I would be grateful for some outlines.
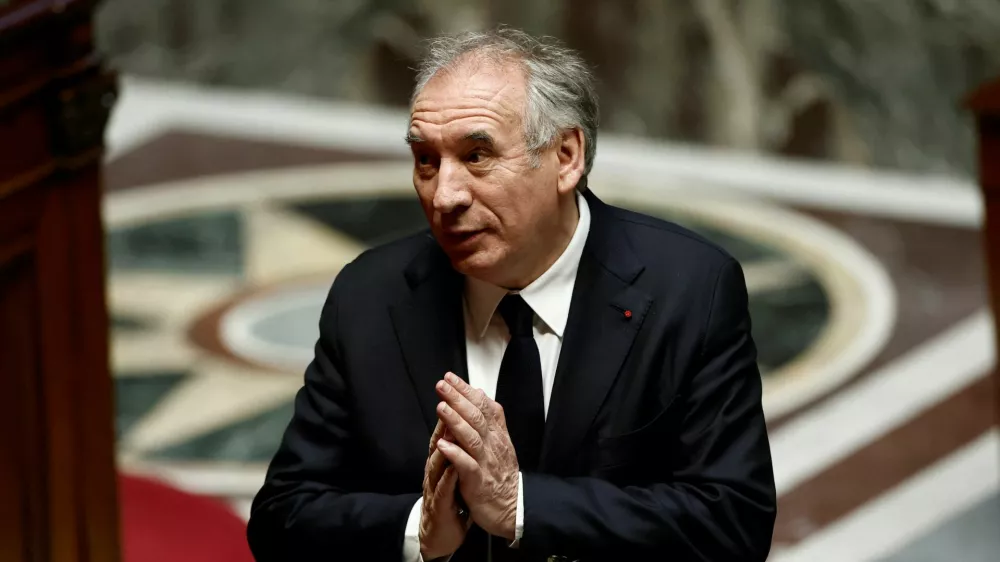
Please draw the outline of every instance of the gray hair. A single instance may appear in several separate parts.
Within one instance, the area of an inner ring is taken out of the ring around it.
[[[590,173],[596,152],[596,140],[599,121],[598,102],[592,74],[584,60],[575,52],[563,46],[551,37],[537,38],[521,31],[506,27],[500,27],[494,30],[442,36],[431,40],[426,55],[417,68],[416,84],[411,101],[411,106],[417,95],[439,71],[452,67],[468,55],[483,56],[496,63],[515,62],[520,63],[525,72],[527,84],[526,105],[523,123],[526,144],[537,165],[541,151],[558,141],[564,131],[578,128],[582,130],[584,139],[585,176]]]

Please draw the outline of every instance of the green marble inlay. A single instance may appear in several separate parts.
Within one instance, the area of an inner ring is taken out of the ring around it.
[[[289,402],[281,406],[229,426],[153,453],[149,457],[159,460],[181,460],[247,462],[267,462],[272,458],[278,447],[285,429],[293,414],[294,402]]]
[[[146,319],[135,316],[124,314],[116,314],[112,313],[110,320],[110,326],[113,331],[131,333],[147,331],[154,327],[153,323]]]
[[[830,307],[825,291],[814,279],[801,285],[772,291],[751,294],[749,306],[752,323],[752,334],[758,349],[758,363],[763,373],[767,373],[793,360],[813,344],[829,321]]]
[[[427,228],[427,220],[415,195],[406,197],[400,196],[353,197],[347,199],[307,201],[291,205],[290,209],[350,236],[367,245],[373,246],[399,238]]]
[[[113,230],[108,237],[108,251],[112,271],[163,271],[187,273],[242,274],[244,262],[243,217],[238,211],[208,211],[192,215],[164,220],[146,222],[140,225]]]
[[[132,376],[119,376],[115,378],[116,406],[116,436],[119,438],[125,434],[181,381],[186,377],[186,373],[180,372],[162,372],[164,373],[147,374]]]

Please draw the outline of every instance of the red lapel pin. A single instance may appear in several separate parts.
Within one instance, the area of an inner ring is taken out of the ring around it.
[[[627,309],[623,312],[625,318],[629,320],[632,316],[632,311]]]

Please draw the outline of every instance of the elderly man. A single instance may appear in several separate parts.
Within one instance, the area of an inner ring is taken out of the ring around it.
[[[586,188],[596,149],[598,110],[591,77],[583,61],[562,47],[505,29],[436,39],[418,75],[406,138],[414,157],[413,182],[431,229],[365,253],[338,274],[322,312],[319,339],[289,426],[253,506],[247,537],[260,561],[416,560],[543,560],[551,556],[589,560],[765,560],[770,547],[776,500],[744,279],[740,265],[722,249],[673,224],[606,205]]]

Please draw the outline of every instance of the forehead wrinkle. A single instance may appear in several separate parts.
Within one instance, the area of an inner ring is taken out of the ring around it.
[[[458,128],[457,137],[471,130],[485,128],[496,132],[495,134],[503,135],[507,132],[517,134],[522,132],[522,121],[517,115],[506,115],[493,109],[484,107],[480,104],[468,104],[463,106],[437,111],[430,109],[419,109],[413,112],[410,122],[411,130],[415,129],[419,134],[426,133],[425,137],[434,134],[429,129],[441,128],[441,132],[437,136],[443,136],[446,131],[453,131]]]
[[[476,95],[477,92],[470,92],[457,99],[448,100],[434,99],[418,99],[413,107],[412,114],[428,112],[436,112],[449,113],[466,110],[481,110],[500,115],[516,116],[517,114],[509,97],[504,95],[502,91],[496,92],[489,90],[479,90],[484,95]]]
[[[457,148],[466,145],[470,142],[486,142],[492,146],[503,145],[504,131],[488,122],[478,119],[461,119],[434,126],[424,137],[430,146],[438,148]],[[422,131],[417,124],[417,130]]]
[[[489,63],[481,67],[452,68],[432,79],[416,97],[411,108],[410,128],[425,134],[426,139],[441,142],[459,142],[467,132],[485,127],[501,135],[523,133],[523,115],[521,110],[526,109],[526,95],[523,71],[519,68],[513,70],[519,74],[513,77],[510,72],[497,71],[497,67]]]
[[[427,127],[434,129],[441,128],[441,134],[458,129],[457,137],[473,129],[487,129],[502,134],[505,128],[509,126],[509,119],[502,114],[480,105],[476,105],[439,111],[416,111],[412,114],[410,125],[411,131],[416,130],[418,135],[424,132],[433,133]]]
[[[429,125],[442,127],[455,124],[455,122],[473,120],[479,121],[483,119],[501,127],[506,121],[504,116],[495,112],[479,108],[469,108],[467,109],[459,109],[437,112],[427,115],[423,115],[415,113],[411,120],[411,126],[418,126],[422,123]]]

